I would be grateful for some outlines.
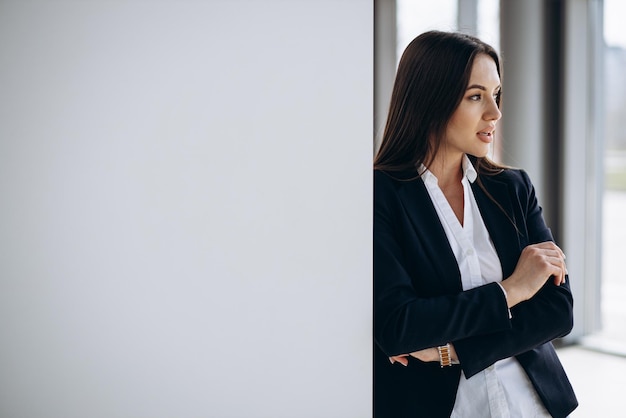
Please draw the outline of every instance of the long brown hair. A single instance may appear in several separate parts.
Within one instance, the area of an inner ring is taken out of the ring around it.
[[[410,170],[414,172],[420,163],[428,165],[437,152],[449,121],[462,99],[469,81],[474,60],[478,54],[487,54],[494,60],[499,76],[501,75],[500,62],[497,53],[492,47],[473,36],[459,33],[432,31],[417,36],[406,48],[400,60],[392,93],[389,111],[380,149],[374,161],[374,169],[393,172]],[[501,171],[501,167],[485,157],[475,159],[476,170],[482,174],[494,174]],[[496,103],[500,105],[500,96]]]

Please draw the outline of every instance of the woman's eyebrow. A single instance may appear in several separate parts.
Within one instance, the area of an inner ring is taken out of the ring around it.
[[[483,91],[487,91],[487,88],[484,86],[476,84],[475,84],[468,86],[466,90],[477,89],[479,89]],[[493,90],[498,90],[502,87],[499,85]]]

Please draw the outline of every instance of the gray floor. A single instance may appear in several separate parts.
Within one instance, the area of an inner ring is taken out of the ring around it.
[[[558,354],[568,375],[576,393],[580,404],[571,416],[573,418],[606,418],[617,417],[622,418],[626,417],[626,407],[624,401],[626,397],[626,357],[602,353],[580,346],[572,346],[558,349]]]

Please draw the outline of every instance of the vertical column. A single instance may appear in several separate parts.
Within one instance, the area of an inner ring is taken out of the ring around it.
[[[543,51],[544,33],[542,22],[543,14],[543,0],[529,0],[527,1],[501,1],[501,50],[503,65],[503,117],[498,140],[502,142],[503,147],[502,160],[509,165],[523,168],[528,172],[536,187],[539,195],[545,206],[544,184],[543,155],[544,128],[542,123],[544,116],[543,97],[545,93],[545,88],[543,75],[544,57]]]
[[[457,25],[459,31],[465,33],[476,36],[477,35],[478,17],[478,0],[458,0],[458,4]]]
[[[380,145],[385,124],[396,70],[397,27],[396,6],[396,0],[376,0],[374,3],[374,73],[374,153],[376,153]]]

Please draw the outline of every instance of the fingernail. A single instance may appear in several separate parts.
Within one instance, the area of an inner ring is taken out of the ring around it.
[[[394,364],[394,360],[391,358],[389,359],[391,364]]]

